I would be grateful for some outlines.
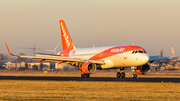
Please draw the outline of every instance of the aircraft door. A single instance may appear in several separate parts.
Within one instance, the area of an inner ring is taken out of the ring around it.
[[[128,58],[128,54],[129,53],[125,52],[123,54],[123,64],[124,66],[128,66],[129,64]],[[129,47],[128,47],[124,50],[128,51]]]
[[[127,53],[123,53],[123,65],[126,66],[128,64]]]

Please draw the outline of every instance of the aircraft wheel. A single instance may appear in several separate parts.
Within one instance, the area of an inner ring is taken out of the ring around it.
[[[90,76],[90,74],[85,74],[85,78],[89,78]]]
[[[121,78],[125,78],[125,73],[123,71],[121,74]]]
[[[135,74],[134,78],[137,78],[137,74]]]
[[[132,78],[137,78],[137,74],[132,74]]]
[[[117,76],[116,74],[117,78],[120,78],[121,75],[120,72],[117,72]]]
[[[85,74],[81,74],[81,78],[85,78]]]

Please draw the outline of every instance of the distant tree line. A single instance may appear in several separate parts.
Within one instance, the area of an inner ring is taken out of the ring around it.
[[[0,70],[2,68],[3,62],[7,61],[8,58],[7,55],[2,54],[1,52],[0,55]]]

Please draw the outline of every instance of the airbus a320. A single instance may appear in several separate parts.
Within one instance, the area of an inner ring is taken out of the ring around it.
[[[74,44],[73,43],[66,27],[64,20],[60,20],[59,19],[62,44],[63,51],[62,51],[57,54],[44,54],[49,56],[25,56],[12,54],[9,49],[6,43],[5,42],[8,51],[10,55],[26,58],[31,58],[35,60],[38,60],[38,62],[45,61],[49,61],[58,62],[58,64],[64,63],[68,63],[78,68],[82,78],[89,78],[91,73],[92,75],[97,69],[101,70],[106,69],[120,69],[120,71],[116,73],[117,78],[125,78],[125,74],[124,70],[127,68],[131,68],[133,72],[132,75],[133,78],[137,78],[137,74],[146,74],[150,69],[149,62],[154,62],[152,61],[168,59],[170,58],[166,57],[149,56],[145,49],[139,46],[132,45],[124,46],[114,46],[102,47],[82,48],[75,48]]]

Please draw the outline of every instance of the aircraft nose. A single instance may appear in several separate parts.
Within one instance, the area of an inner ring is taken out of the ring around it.
[[[143,57],[142,55],[141,60],[144,64],[148,62],[149,60],[149,55],[147,54],[143,54]]]

